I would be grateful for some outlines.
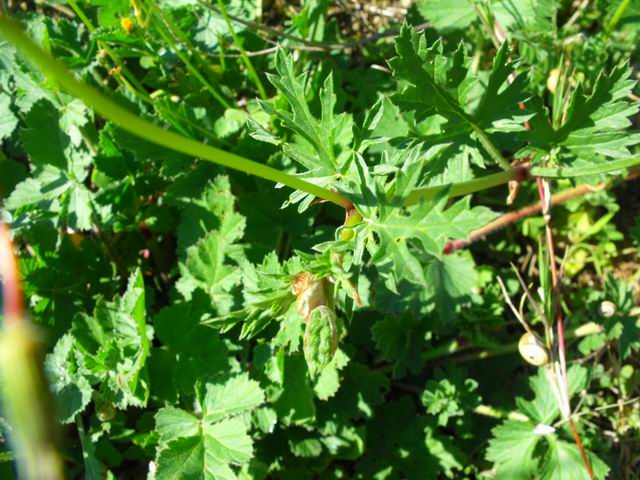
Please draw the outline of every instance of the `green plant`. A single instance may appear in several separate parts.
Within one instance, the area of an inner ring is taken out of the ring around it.
[[[640,201],[625,189],[640,164],[637,98],[635,92],[638,26],[631,2],[584,2],[575,9],[555,1],[507,2],[419,0],[407,16],[358,41],[349,36],[383,20],[346,11],[323,0],[267,10],[252,2],[84,1],[44,2],[33,11],[0,13],[0,119],[2,216],[11,226],[28,313],[46,336],[49,354],[41,364],[58,405],[57,421],[65,426],[65,478],[427,478],[633,478],[639,471],[631,452],[638,446],[639,347],[636,275],[624,269],[637,264],[633,202]],[[525,331],[546,354],[536,370],[517,356],[518,340]],[[424,32],[410,27],[422,15],[432,23]],[[499,187],[509,184],[509,206]],[[362,68],[388,61],[389,69]]]

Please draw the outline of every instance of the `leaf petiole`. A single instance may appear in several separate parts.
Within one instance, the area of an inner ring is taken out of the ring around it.
[[[413,191],[406,197],[405,206],[409,206],[417,203],[423,199],[428,200],[432,199],[440,192],[448,188],[450,197],[462,196],[488,189],[513,181],[523,181],[530,177],[561,178],[572,178],[610,173],[640,165],[640,155],[632,157],[610,161],[603,164],[580,167],[557,167],[553,168],[543,167],[531,167],[523,165],[501,172],[484,176],[468,181],[417,189]]]

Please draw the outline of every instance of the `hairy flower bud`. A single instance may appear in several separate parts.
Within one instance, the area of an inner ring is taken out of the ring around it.
[[[345,241],[349,241],[353,238],[355,234],[353,228],[356,225],[362,222],[363,218],[355,209],[351,209],[347,211],[343,229],[340,234],[341,240]]]
[[[312,311],[308,319],[305,330],[304,341],[304,353],[310,375],[315,377],[329,364],[336,352],[338,339],[336,315],[333,310],[325,306],[319,306]]]

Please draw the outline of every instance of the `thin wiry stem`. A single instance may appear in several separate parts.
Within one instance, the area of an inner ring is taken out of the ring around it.
[[[157,31],[171,47],[188,69],[194,76],[214,98],[217,101],[225,108],[231,108],[229,101],[210,82],[190,61],[180,50],[171,37],[164,32],[160,26],[155,25]],[[201,65],[205,64],[197,51],[186,37],[157,4],[155,0],[151,0],[148,15],[157,15],[172,35],[185,45],[194,55]]]
[[[267,97],[266,92],[262,83],[251,61],[247,55],[242,43],[237,35],[228,15],[226,9],[222,0],[218,0],[218,6],[223,17],[226,23],[232,38],[241,55],[242,60],[246,67],[250,77],[251,77],[260,95],[260,96],[264,101]]]

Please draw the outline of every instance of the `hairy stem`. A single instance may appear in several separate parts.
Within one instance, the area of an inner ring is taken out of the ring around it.
[[[347,208],[351,207],[351,202],[339,193],[320,187],[295,176],[290,175],[265,165],[193,140],[171,131],[166,130],[143,119],[113,102],[93,88],[79,81],[62,65],[41,49],[27,36],[23,33],[19,25],[5,16],[0,16],[0,32],[20,50],[63,87],[107,119],[139,137],[167,148],[229,168],[285,185],[308,193]]]
[[[505,171],[480,177],[469,181],[435,186],[416,189],[407,195],[404,206],[411,206],[422,200],[431,200],[440,192],[449,189],[449,197],[455,197],[467,195],[498,186],[513,181],[525,181],[532,176],[554,178],[574,178],[602,174],[607,174],[640,165],[640,155],[627,158],[610,161],[604,164],[578,168],[566,168],[560,167],[556,168],[532,167],[526,164],[517,166]],[[594,188],[590,185],[585,188]]]
[[[409,206],[417,203],[422,200],[428,200],[432,199],[439,193],[445,190],[449,189],[449,196],[454,197],[463,196],[507,183],[510,181],[525,181],[529,176],[529,166],[523,165],[505,171],[480,177],[469,181],[417,189],[408,194],[405,200],[405,206]]]
[[[467,247],[476,241],[483,239],[488,235],[507,227],[509,225],[527,217],[540,213],[542,208],[539,202],[513,212],[506,213],[479,229],[472,232],[467,239],[450,240],[444,247],[443,254],[450,254]],[[606,185],[602,184],[594,186],[589,184],[583,184],[581,186],[569,189],[552,196],[551,201],[552,205],[560,204],[583,195],[604,189]]]
[[[609,173],[633,167],[640,165],[640,155],[636,155],[631,157],[615,160],[608,161],[604,163],[582,167],[571,168],[559,167],[532,167],[530,171],[531,175],[536,177],[555,178],[570,178],[582,176],[589,176]]]
[[[295,176],[284,173],[270,167],[196,141],[154,125],[131,113],[105,97],[96,90],[76,80],[68,70],[36,45],[23,33],[17,24],[5,16],[0,16],[0,31],[12,42],[64,88],[108,119],[134,134],[151,142],[173,150],[252,175],[279,183],[308,193],[346,208],[351,208],[351,202],[341,194],[318,186]],[[450,188],[450,196],[462,196],[516,180],[524,180],[531,175],[544,177],[567,178],[614,172],[640,164],[640,155],[588,167],[574,168],[550,168],[519,166],[506,171],[465,182],[418,189],[407,196],[406,205],[414,204],[423,199],[433,198],[440,191]],[[93,28],[89,21],[88,28]]]
[[[504,157],[498,148],[494,144],[489,137],[489,135],[479,126],[474,123],[470,123],[471,127],[478,138],[478,139],[485,149],[496,163],[506,171],[511,170],[511,165]]]

